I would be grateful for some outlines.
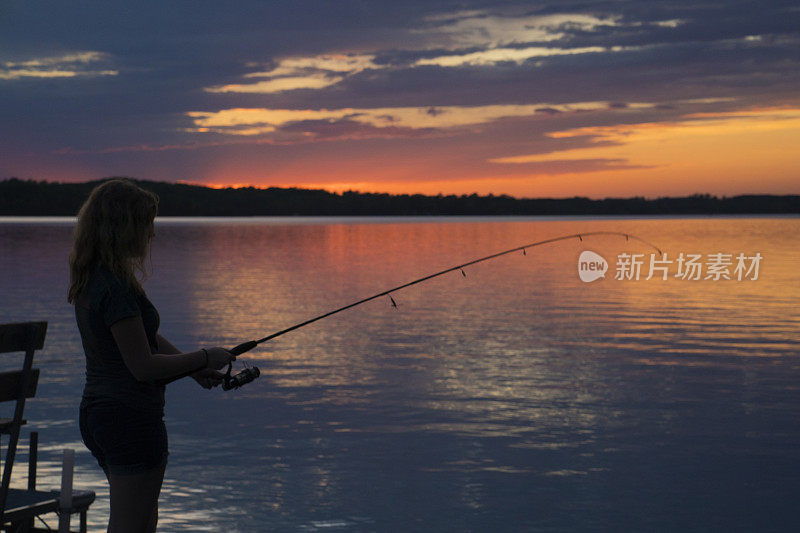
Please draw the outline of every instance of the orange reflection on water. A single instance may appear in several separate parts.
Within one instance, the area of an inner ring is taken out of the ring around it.
[[[412,404],[466,416],[465,420],[409,420],[402,431],[437,430],[489,435],[526,433],[532,425],[567,420],[573,427],[595,428],[602,413],[580,407],[599,400],[607,368],[596,359],[617,352],[640,361],[693,364],[697,357],[783,356],[794,347],[787,333],[796,327],[797,273],[791,268],[792,240],[798,221],[752,219],[483,221],[470,222],[412,222],[304,224],[221,224],[192,229],[166,225],[161,232],[167,242],[192,242],[180,257],[187,321],[197,325],[201,342],[234,344],[275,331],[401,283],[492,252],[559,235],[602,230],[629,232],[656,243],[673,259],[680,253],[760,253],[764,256],[759,281],[685,281],[678,278],[616,281],[612,269],[601,282],[583,283],[577,277],[577,258],[583,250],[593,250],[614,264],[619,253],[642,253],[647,261],[652,250],[637,242],[615,237],[590,238],[535,248],[468,268],[465,277],[456,272],[394,294],[397,310],[382,298],[280,337],[247,355],[247,359],[261,362],[271,389],[320,388],[323,402],[341,405],[368,405],[370,388],[396,383],[399,375],[408,376],[403,387]],[[568,365],[576,386],[565,389],[551,380]]]
[[[486,474],[503,476],[503,482],[533,476],[542,482],[597,475],[616,448],[661,446],[676,428],[692,438],[707,419],[680,420],[686,400],[700,406],[711,394],[732,391],[704,416],[723,404],[732,410],[779,409],[794,391],[792,382],[775,392],[776,372],[764,373],[764,368],[796,368],[800,276],[796,268],[798,218],[663,219],[423,221],[319,224],[307,220],[159,222],[148,293],[161,312],[163,332],[180,336],[186,347],[221,344],[227,346],[277,330],[397,284],[490,253],[558,235],[604,230],[629,232],[658,244],[672,259],[679,253],[761,253],[764,259],[758,281],[614,280],[613,268],[602,282],[582,283],[577,276],[577,260],[582,250],[593,250],[613,263],[619,252],[650,254],[642,244],[615,237],[588,238],[535,248],[467,268],[394,294],[397,310],[382,298],[286,335],[247,355],[265,371],[261,380],[237,392],[209,391],[200,410],[195,396],[174,395],[167,404],[171,411],[170,442],[176,451],[164,488],[163,525],[174,530],[224,524],[243,512],[237,497],[271,518],[295,514],[311,501],[350,509],[364,477],[381,486],[376,470],[401,458],[423,438],[432,451],[441,443],[451,443],[440,461],[409,460],[409,468],[446,477],[463,505],[476,509],[492,505]],[[94,523],[107,517],[107,488],[97,467],[77,472],[82,485],[98,491]],[[52,391],[82,369],[66,366],[60,353],[45,384]],[[42,485],[58,485],[58,464],[43,458]],[[54,431],[61,428],[56,411],[35,418],[40,428]],[[75,439],[64,439],[70,448],[84,449]],[[676,457],[683,453],[682,440],[676,440]],[[381,463],[386,446],[395,446]]]

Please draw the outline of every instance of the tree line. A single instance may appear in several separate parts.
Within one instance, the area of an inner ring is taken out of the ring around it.
[[[131,179],[138,185],[155,193],[160,197],[159,214],[163,216],[286,216],[475,215],[593,215],[794,214],[800,213],[800,195],[744,195],[729,197],[718,197],[707,194],[649,199],[641,197],[593,199],[578,197],[559,199],[542,198],[520,199],[505,195],[437,195],[366,193],[351,191],[336,193],[318,189],[284,188],[272,187],[263,189],[254,187],[217,189],[196,185]],[[0,181],[0,216],[70,216],[75,214],[92,189],[103,180],[74,183],[50,182],[11,178]]]

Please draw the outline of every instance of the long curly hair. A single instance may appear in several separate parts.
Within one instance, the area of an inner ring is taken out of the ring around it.
[[[93,268],[103,266],[140,293],[142,289],[137,273],[144,279],[147,275],[145,264],[154,230],[154,220],[157,213],[158,196],[143,189],[127,179],[113,179],[104,182],[95,187],[79,211],[73,237],[73,248],[69,257],[70,279],[68,302],[74,302],[86,286]]]

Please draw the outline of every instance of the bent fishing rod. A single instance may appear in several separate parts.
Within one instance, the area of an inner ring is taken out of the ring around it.
[[[392,307],[398,307],[391,294],[392,293],[448,273],[458,271],[466,278],[463,268],[485,261],[516,252],[522,251],[523,255],[527,255],[526,250],[534,247],[577,238],[581,241],[587,236],[608,235],[623,236],[627,240],[636,240],[656,250],[662,256],[662,249],[640,238],[628,233],[609,231],[595,231],[561,236],[524,245],[482,257],[417,279],[370,296],[268,335],[260,339],[245,342],[229,350],[232,355],[237,356],[251,350],[260,344],[335,314],[384,296],[388,296],[391,302]],[[250,367],[246,368],[236,375],[231,376],[232,363],[229,363],[226,375],[222,385],[224,390],[228,390],[238,388],[258,378],[260,374],[258,367]]]

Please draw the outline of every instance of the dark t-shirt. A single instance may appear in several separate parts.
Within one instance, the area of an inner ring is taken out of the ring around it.
[[[156,353],[157,347],[156,335],[160,321],[158,312],[144,293],[138,292],[105,268],[99,266],[92,273],[86,287],[75,302],[75,313],[86,357],[86,381],[83,396],[88,401],[109,399],[119,401],[133,408],[144,410],[163,411],[165,386],[136,380],[127,367],[110,330],[110,326],[122,319],[141,315],[152,353]]]

